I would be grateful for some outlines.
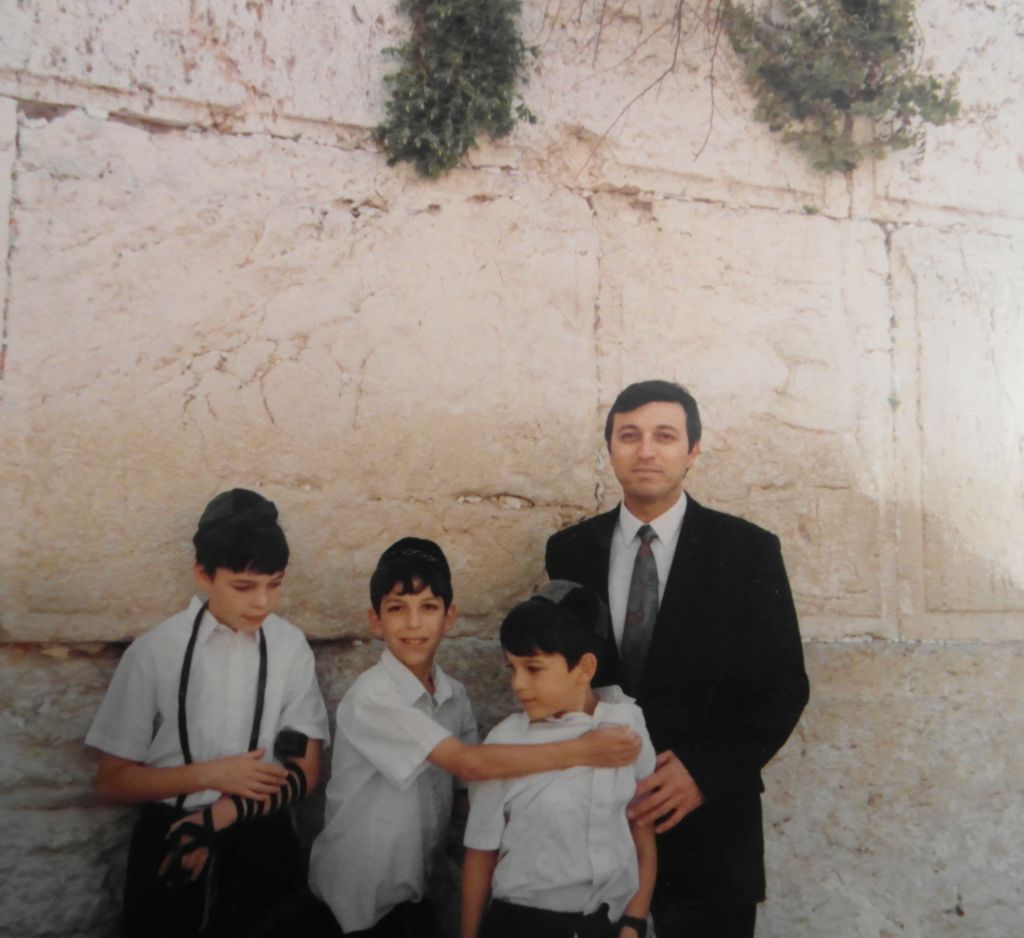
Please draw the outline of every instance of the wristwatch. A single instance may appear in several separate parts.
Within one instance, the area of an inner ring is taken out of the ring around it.
[[[619,918],[618,926],[621,930],[622,927],[631,927],[637,932],[638,938],[645,938],[647,929],[647,919],[626,915],[624,915]]]

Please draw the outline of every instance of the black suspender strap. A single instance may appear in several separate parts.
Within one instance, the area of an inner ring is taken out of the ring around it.
[[[265,634],[262,625],[259,631],[260,657],[254,716],[248,750],[251,751],[257,748],[259,733],[263,714],[267,676],[268,657]]]
[[[203,616],[208,607],[208,602],[204,602],[197,613],[193,625],[183,660],[178,689],[178,725],[180,746],[184,760],[184,764],[192,764],[192,759],[188,737],[186,703],[187,699],[187,692],[195,645]],[[184,801],[184,796],[179,796],[179,802]]]
[[[209,605],[208,600],[200,608],[196,615],[183,659],[178,692],[178,725],[180,746],[185,764],[191,764],[193,760],[190,748],[187,721],[187,693],[195,646],[203,616]],[[250,737],[248,750],[252,751],[257,747],[264,706],[268,664],[268,655],[265,635],[262,625],[259,632],[260,655],[254,717]],[[183,808],[186,795],[182,794],[177,797],[176,805],[179,809]]]

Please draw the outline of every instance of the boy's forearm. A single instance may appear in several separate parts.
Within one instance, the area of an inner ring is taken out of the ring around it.
[[[604,767],[630,764],[639,753],[639,737],[621,727],[594,730],[573,739],[560,742],[531,744],[495,744],[469,745],[451,736],[442,741],[428,756],[428,760],[465,781],[482,781],[517,777],[542,772],[559,770],[585,765]]]
[[[572,755],[580,751],[576,740],[563,743],[541,744],[495,744],[467,745],[452,738],[441,742],[429,756],[429,760],[464,781],[471,782],[511,778],[546,771],[571,767],[580,764],[578,758]],[[452,747],[446,743],[456,743]]]
[[[467,848],[463,865],[462,894],[462,909],[460,938],[477,938],[491,888],[493,874],[497,861],[497,851],[484,851]]]
[[[232,823],[271,814],[291,806],[305,799],[309,793],[315,790],[319,782],[323,740],[307,739],[304,756],[287,759],[282,769],[287,773],[282,782],[269,797],[258,799],[244,798],[235,794],[226,799],[232,806]],[[216,830],[222,829],[215,821]]]
[[[657,869],[657,852],[654,828],[650,825],[641,825],[631,821],[630,828],[637,854],[639,881],[637,891],[626,906],[625,914],[632,917],[647,918],[654,889]],[[631,936],[633,932],[625,932]]]
[[[171,767],[153,767],[103,753],[97,770],[96,779],[96,789],[100,798],[108,803],[129,805],[160,801],[170,798],[205,790],[207,786],[203,763]]]

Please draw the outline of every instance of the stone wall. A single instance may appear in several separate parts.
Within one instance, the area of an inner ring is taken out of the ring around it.
[[[380,549],[405,532],[438,538],[451,555],[462,618],[445,653],[489,726],[509,706],[492,639],[502,612],[539,580],[546,533],[616,501],[599,434],[604,410],[624,382],[655,375],[684,381],[700,400],[707,430],[691,486],[696,497],[781,534],[806,641],[813,700],[797,733],[768,771],[769,900],[759,916],[758,938],[1006,937],[1018,931],[1021,907],[1024,643],[1024,418],[1024,134],[1024,15],[1016,5],[967,0],[921,0],[926,61],[960,76],[964,115],[954,126],[929,130],[924,146],[835,179],[818,176],[750,116],[751,104],[727,48],[718,52],[712,98],[701,29],[684,46],[684,64],[642,96],[668,65],[667,0],[624,4],[597,34],[597,4],[525,4],[524,32],[540,49],[525,96],[540,121],[473,152],[465,165],[435,183],[388,165],[371,138],[382,111],[383,48],[400,41],[407,26],[385,0],[208,0],[204,3],[0,1],[0,231],[3,326],[0,574],[1,830],[0,937],[112,935],[127,816],[91,801],[92,757],[80,744],[123,643],[188,601],[191,527],[207,498],[232,484],[256,487],[278,502],[294,553],[284,613],[315,638],[323,687],[332,703],[376,651],[364,636],[366,580]]]

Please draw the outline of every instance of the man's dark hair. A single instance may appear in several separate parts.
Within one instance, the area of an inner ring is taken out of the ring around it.
[[[407,537],[396,542],[384,551],[370,580],[370,596],[374,611],[379,614],[382,598],[399,586],[402,594],[417,594],[428,588],[436,596],[442,599],[447,611],[453,599],[450,569],[442,549],[434,542],[423,538]]]
[[[193,539],[196,561],[211,578],[218,568],[225,568],[237,573],[247,571],[264,574],[275,574],[286,569],[289,558],[289,548],[283,531],[278,523],[278,513],[274,503],[255,492],[238,488],[219,494],[207,505],[201,516]]]
[[[538,654],[558,654],[564,657],[570,670],[576,666],[584,654],[591,653],[597,656],[603,617],[607,615],[603,602],[592,590],[567,581],[553,581],[540,592],[514,607],[505,618],[500,629],[500,641],[504,650],[518,657],[528,657]],[[560,596],[555,599],[548,596]]]
[[[605,427],[605,442],[610,446],[615,414],[631,412],[647,404],[655,402],[669,402],[681,405],[685,413],[688,442],[690,451],[701,439],[701,421],[696,401],[686,388],[673,382],[655,379],[631,384],[619,393],[607,416]]]

